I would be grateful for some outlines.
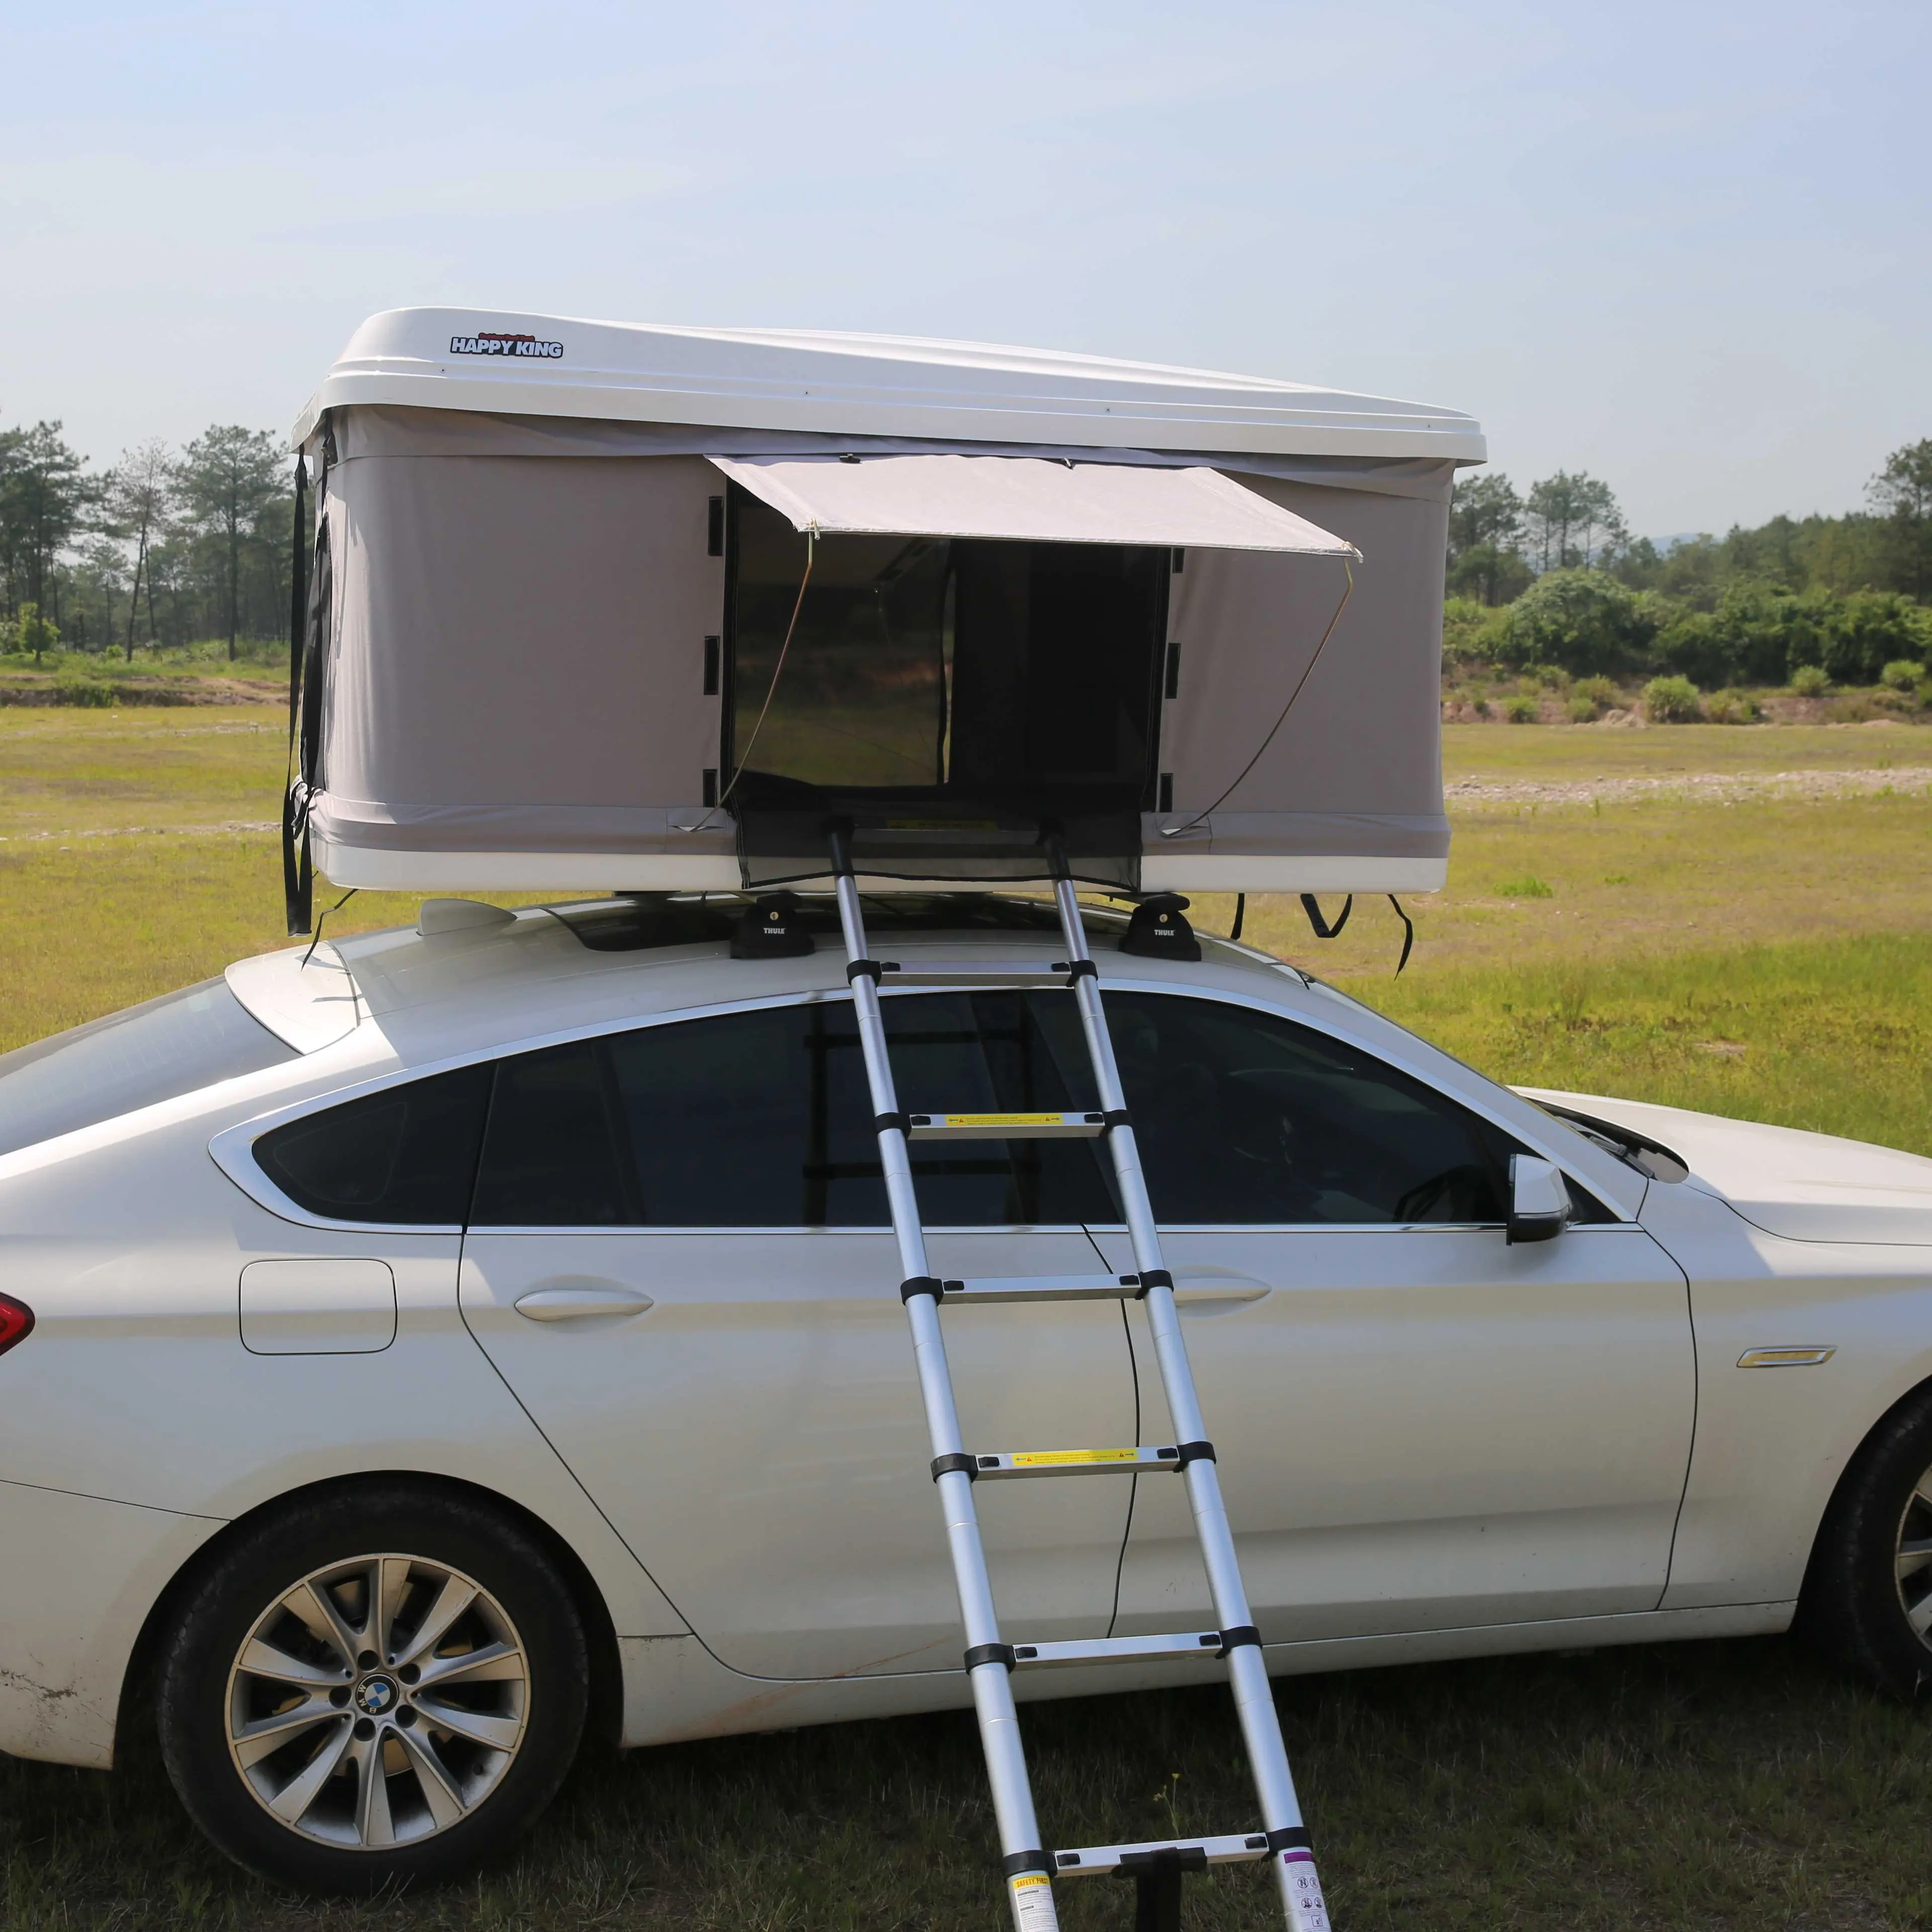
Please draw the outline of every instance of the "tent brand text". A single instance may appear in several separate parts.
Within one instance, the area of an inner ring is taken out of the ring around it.
[[[472,335],[457,335],[451,338],[450,352],[455,355],[500,356],[560,360],[565,352],[562,342],[542,340],[530,334],[487,332]]]

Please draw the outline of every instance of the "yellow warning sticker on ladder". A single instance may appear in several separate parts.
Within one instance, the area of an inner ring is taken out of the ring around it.
[[[1034,1872],[1016,1874],[1010,1881],[1016,1932],[1058,1932],[1058,1922],[1049,1877],[1043,1873]]]
[[[1015,1467],[1106,1464],[1132,1462],[1138,1460],[1138,1451],[1134,1448],[1072,1450],[1012,1453],[1010,1459]]]
[[[935,1127],[1004,1127],[1058,1126],[1065,1124],[1067,1116],[1060,1112],[1022,1113],[989,1112],[986,1113],[949,1113],[933,1117]]]

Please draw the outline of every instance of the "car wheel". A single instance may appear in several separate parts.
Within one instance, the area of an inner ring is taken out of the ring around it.
[[[508,1519],[460,1497],[388,1484],[358,1486],[302,1503],[244,1534],[188,1592],[165,1640],[158,1691],[159,1740],[170,1779],[196,1822],[224,1852],[266,1877],[307,1890],[359,1893],[452,1876],[526,1827],[554,1796],[574,1756],[585,1721],[589,1684],[586,1636],[570,1592],[536,1541]]]
[[[1842,1478],[1819,1535],[1805,1582],[1800,1624],[1820,1647],[1850,1672],[1900,1697],[1916,1698],[1932,1687],[1932,1391],[1923,1391],[1900,1404],[1868,1438]]]

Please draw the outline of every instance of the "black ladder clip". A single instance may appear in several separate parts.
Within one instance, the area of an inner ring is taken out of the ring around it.
[[[932,1478],[935,1481],[946,1473],[960,1473],[967,1475],[969,1480],[977,1480],[978,1457],[969,1453],[953,1452],[934,1459],[931,1465]]]
[[[1177,1467],[1183,1470],[1196,1460],[1217,1461],[1214,1444],[1204,1438],[1178,1444]]]
[[[1010,1672],[1015,1668],[1016,1658],[1013,1646],[996,1642],[971,1646],[964,1652],[964,1667],[968,1673],[983,1665],[995,1663],[1000,1664]],[[1043,1864],[1038,1869],[1047,1869]]]

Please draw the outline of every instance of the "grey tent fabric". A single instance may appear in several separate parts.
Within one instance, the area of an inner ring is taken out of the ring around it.
[[[323,504],[335,563],[322,758],[311,820],[318,866],[337,884],[412,890],[730,889],[741,880],[730,813],[712,806],[723,760],[721,694],[705,686],[727,627],[725,563],[710,542],[724,481],[708,458],[860,453],[997,455],[985,445],[887,445],[884,440],[482,415],[383,405],[336,409],[330,421],[337,449]],[[1300,698],[1253,772],[1201,824],[1192,826],[1252,754],[1306,666],[1342,588],[1342,560],[1188,547],[1170,585],[1168,635],[1180,646],[1174,694],[1161,705],[1159,763],[1172,808],[1144,818],[1142,885],[1209,890],[1431,890],[1442,883],[1446,854],[1437,724],[1442,581],[1449,464],[1336,458],[1279,458],[1292,476],[1266,474],[1267,458],[1209,456],[1206,466],[1360,551],[1354,596]],[[1127,460],[1150,470],[1202,467],[1201,457],[1077,452],[1079,462]]]
[[[1226,860],[1268,855],[1446,860],[1449,830],[1442,808],[1439,728],[1440,596],[1448,507],[1247,477],[1244,486],[1285,508],[1321,520],[1356,546],[1364,557],[1340,622],[1287,717],[1250,773],[1204,824],[1189,824],[1216,801],[1255,753],[1309,665],[1344,587],[1342,565],[1324,563],[1318,590],[1306,564],[1266,555],[1210,550],[1190,553],[1170,593],[1169,634],[1180,647],[1180,676],[1163,721],[1161,764],[1173,772],[1173,806],[1148,847],[1168,866],[1186,866],[1196,853]]]
[[[1304,518],[1269,502],[1210,469],[1081,464],[1042,458],[946,454],[872,457],[742,459],[713,456],[714,466],[788,518],[796,530],[824,534],[892,535],[1225,549],[1305,556],[1354,556],[1352,548]]]
[[[602,462],[473,457],[428,462],[365,457],[339,462],[330,475],[328,511],[339,567],[316,835],[325,846],[450,849],[607,850],[665,827],[664,809],[700,800],[704,766],[716,763],[717,704],[702,692],[705,638],[718,632],[724,588],[723,561],[706,555],[709,500],[719,488],[715,472],[696,457]]]

